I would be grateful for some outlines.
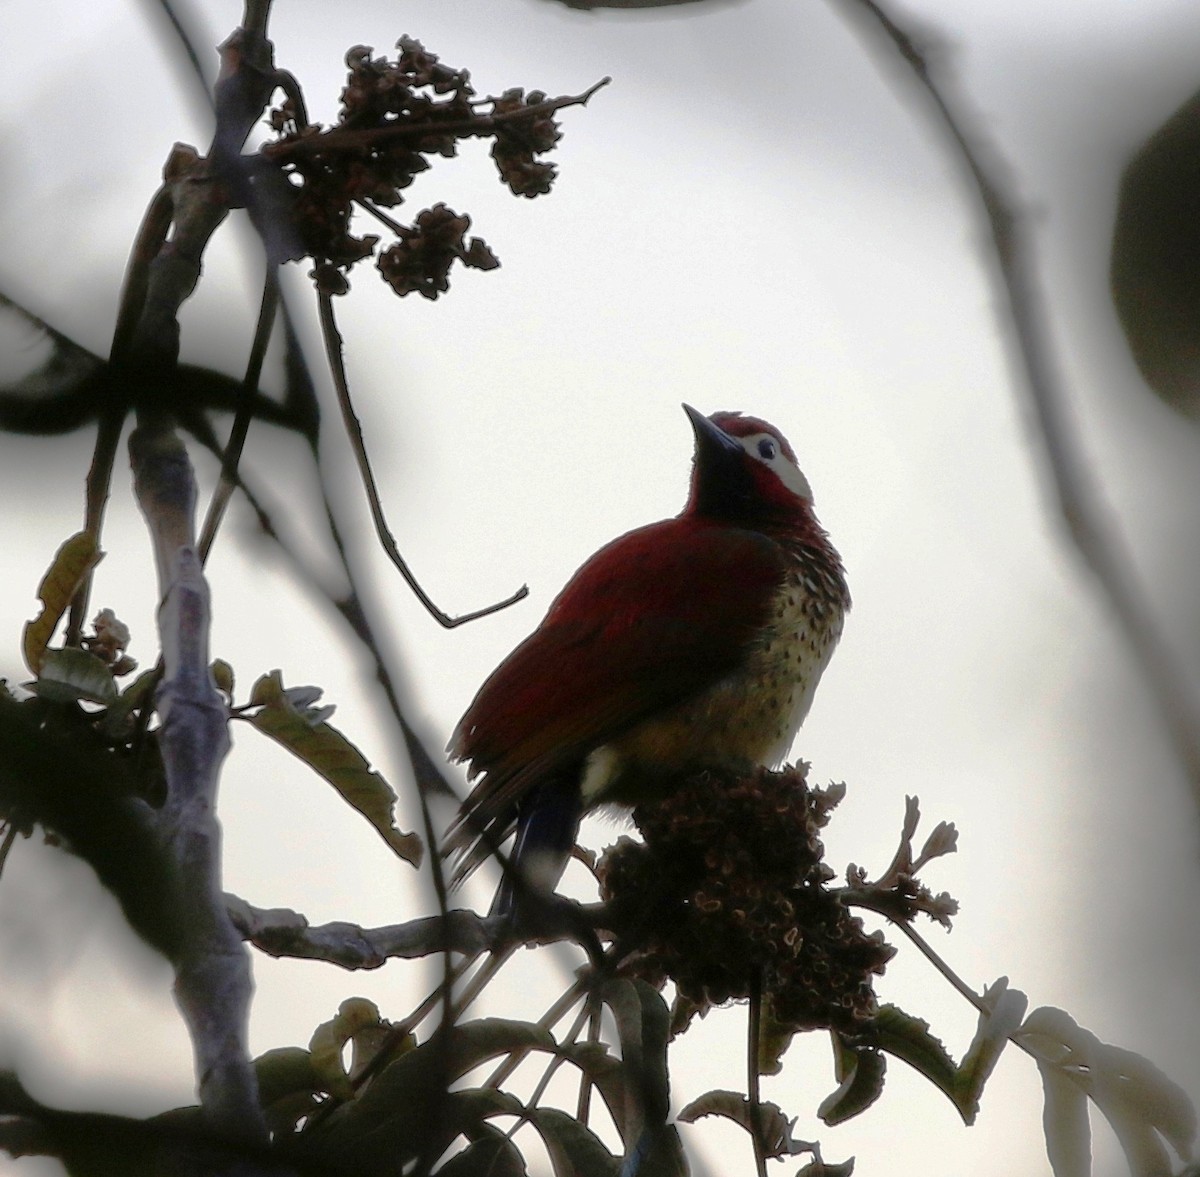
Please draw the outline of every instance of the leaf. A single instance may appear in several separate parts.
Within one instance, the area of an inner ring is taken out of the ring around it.
[[[29,670],[37,676],[41,671],[42,661],[47,645],[76,591],[88,573],[104,557],[93,538],[83,531],[72,536],[59,547],[51,564],[38,587],[37,595],[44,605],[37,617],[25,625],[22,639],[24,659]]]
[[[531,1121],[539,1133],[549,1154],[555,1177],[616,1177],[623,1171],[620,1160],[611,1154],[595,1134],[586,1126],[564,1112],[553,1108],[529,1108],[528,1113]],[[644,1177],[644,1171],[638,1168],[639,1177]]]
[[[255,1069],[261,1102],[265,1106],[286,1095],[298,1091],[313,1091],[324,1090],[320,1086],[320,1077],[313,1065],[309,1051],[299,1047],[283,1047],[270,1050],[255,1059],[253,1064]]]
[[[63,649],[46,650],[42,652],[40,672],[36,684],[36,692],[39,697],[51,702],[71,702],[87,700],[107,705],[118,700],[118,691],[110,669],[102,660],[85,650],[75,647],[68,647]]]
[[[560,1048],[560,1053],[576,1066],[597,1089],[615,1123],[619,1124],[625,1113],[626,1101],[625,1069],[622,1060],[614,1056],[606,1044],[599,1042],[564,1043]]]
[[[343,1050],[346,1044],[362,1031],[377,1027],[382,1023],[378,1008],[373,1001],[362,998],[349,998],[340,1003],[338,1015],[316,1028],[310,1042],[310,1065],[322,1084],[322,1089],[339,1099],[349,1100],[354,1098],[355,1092],[343,1059]]]
[[[228,702],[232,702],[235,685],[235,676],[233,666],[223,659],[218,658],[213,661],[210,667],[214,682],[218,690],[225,695]]]
[[[302,760],[334,787],[346,801],[363,815],[398,856],[413,865],[420,865],[424,845],[415,833],[404,833],[395,825],[394,810],[397,796],[380,774],[372,770],[360,750],[341,733],[323,720],[311,724],[284,691],[280,672],[276,670],[260,678],[252,688],[250,705],[261,709],[247,721]]]
[[[1027,996],[1019,990],[1009,990],[1007,977],[1001,977],[984,991],[983,1000],[989,1011],[980,1013],[975,1036],[959,1067],[958,1096],[959,1108],[968,1124],[973,1123],[977,1114],[982,1091],[1009,1039],[1020,1026],[1028,1004]]]
[[[764,1101],[759,1104],[760,1137],[767,1157],[777,1158],[813,1153],[816,1148],[814,1143],[796,1139],[792,1133],[796,1120],[788,1119],[776,1103]],[[679,1122],[690,1123],[706,1115],[719,1115],[732,1121],[753,1135],[750,1100],[739,1092],[718,1089],[707,1092],[691,1102],[677,1114]]]
[[[669,1107],[669,1080],[666,1055],[670,1026],[670,1013],[661,995],[645,981],[619,978],[606,983],[600,991],[601,999],[609,1008],[615,1020],[625,1072],[625,1107],[622,1114],[612,1113],[626,1150],[640,1139],[646,1127],[665,1123]]]
[[[825,1162],[818,1158],[814,1160],[797,1172],[796,1177],[852,1177],[855,1165],[855,1158],[851,1157],[847,1161],[839,1163]]]
[[[1126,1155],[1133,1177],[1159,1177],[1172,1171],[1162,1140],[1166,1139],[1181,1158],[1190,1159],[1196,1134],[1196,1112],[1187,1094],[1144,1056],[1102,1042],[1063,1011],[1043,1006],[1029,1015],[1019,1032],[1020,1041],[1034,1053],[1040,1068],[1053,1068],[1091,1097],[1112,1127]],[[1080,1134],[1077,1122],[1080,1113],[1066,1098],[1056,1080],[1054,1087],[1056,1100],[1053,1127],[1057,1134],[1060,1127],[1057,1115],[1061,1107],[1066,1127],[1052,1140],[1047,1128],[1047,1150],[1060,1149],[1069,1156],[1074,1143],[1068,1133]]]
[[[835,1054],[835,1073],[840,1082],[838,1088],[823,1100],[817,1111],[818,1117],[828,1126],[835,1126],[859,1114],[874,1103],[882,1094],[886,1072],[886,1058],[881,1050],[868,1047],[852,1047],[837,1032],[831,1032]]]
[[[527,1177],[528,1170],[520,1151],[506,1134],[489,1125],[484,1124],[467,1148],[451,1157],[438,1171],[438,1177]]]
[[[797,1034],[795,1027],[779,1021],[774,1016],[772,1003],[768,997],[762,1003],[761,1023],[758,1047],[757,1067],[760,1075],[778,1075],[782,1070],[784,1056]],[[674,1026],[676,1014],[673,1008],[672,1021]]]
[[[1200,332],[1200,226],[1195,215],[1200,189],[1196,160],[1200,155],[1200,94],[1192,95],[1147,141],[1127,167],[1120,184],[1111,254],[1110,285],[1115,307],[1136,364],[1149,387],[1180,412],[1200,417],[1200,352],[1196,342]]]
[[[1042,1120],[1048,1158],[1055,1177],[1091,1177],[1091,1138],[1087,1094],[1059,1065],[1040,1059],[1036,1060],[1042,1082],[1044,1099]]]
[[[527,1109],[508,1092],[479,1088],[446,1092],[477,1067],[501,1055],[532,1050],[555,1053],[557,1049],[550,1031],[535,1024],[491,1017],[438,1031],[434,1037],[395,1059],[359,1091],[356,1099],[339,1107],[309,1135],[316,1158],[326,1158],[335,1171],[400,1172],[419,1155],[440,1156],[460,1134],[472,1141],[486,1137],[487,1118],[500,1115],[533,1116],[538,1109]],[[558,1141],[570,1156],[576,1143]],[[564,1130],[552,1124],[548,1127],[561,1137]],[[580,1172],[609,1172],[581,1167]]]
[[[455,1083],[473,1069],[497,1057],[517,1051],[538,1050],[552,1053],[556,1047],[550,1032],[532,1023],[489,1017],[460,1025],[408,1051],[386,1066],[358,1095],[357,1099],[329,1118],[330,1132],[351,1141],[389,1121],[401,1108],[413,1120],[437,1120],[445,1086]],[[425,1130],[416,1123],[405,1129],[410,1137]]]
[[[930,1033],[928,1023],[905,1012],[896,1006],[888,1004],[881,1007],[871,1024],[874,1045],[909,1064],[942,1091],[962,1111],[957,1094],[958,1084],[958,1072],[953,1060],[941,1042]]]

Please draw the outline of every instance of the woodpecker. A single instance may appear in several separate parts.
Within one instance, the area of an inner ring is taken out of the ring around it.
[[[689,497],[679,516],[633,530],[604,546],[580,568],[552,604],[542,623],[485,681],[456,728],[447,751],[477,780],[448,833],[445,849],[458,855],[459,881],[517,830],[507,861],[535,893],[553,892],[569,857],[583,812],[604,804],[630,807],[653,801],[673,778],[701,768],[780,765],[809,709],[817,686],[841,633],[850,598],[840,557],[813,513],[812,492],[789,443],[777,429],[756,417],[725,411],[706,416],[684,404],[696,438]],[[492,910],[511,913],[515,888],[507,875]]]

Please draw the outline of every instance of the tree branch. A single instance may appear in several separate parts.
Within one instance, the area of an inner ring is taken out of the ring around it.
[[[1120,539],[1095,478],[1091,476],[1067,403],[1050,334],[1044,294],[1039,283],[1030,220],[1009,184],[995,145],[984,141],[977,120],[973,124],[961,113],[964,103],[931,68],[931,53],[897,22],[878,0],[841,0],[844,12],[853,7],[864,13],[872,35],[881,36],[902,59],[930,103],[936,127],[968,175],[978,195],[997,258],[1002,298],[1016,347],[1012,356],[1039,429],[1060,516],[1080,556],[1095,578],[1144,675],[1164,719],[1175,752],[1189,780],[1196,804],[1200,807],[1200,707],[1145,599],[1130,557]]]
[[[301,914],[287,908],[261,909],[236,896],[226,893],[223,898],[231,921],[243,939],[270,956],[325,961],[349,970],[380,968],[390,958],[414,959],[445,951],[474,955],[495,945],[498,929],[489,925],[487,918],[462,908],[445,914],[377,928],[365,928],[354,923],[339,921],[314,926]]]

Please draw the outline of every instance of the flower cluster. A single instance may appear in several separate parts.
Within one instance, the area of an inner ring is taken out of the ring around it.
[[[415,292],[431,300],[448,289],[450,267],[456,258],[468,266],[486,270],[496,268],[500,262],[481,238],[472,238],[468,245],[465,241],[465,233],[470,224],[469,216],[457,214],[442,203],[418,215],[412,228],[398,226],[398,242],[380,253],[377,265],[385,280],[399,296]]]
[[[555,175],[554,166],[536,157],[553,149],[562,136],[553,112],[580,99],[548,100],[543,93],[510,88],[497,98],[476,99],[467,71],[449,68],[414,38],[401,37],[395,59],[374,56],[371,47],[357,45],[345,55],[349,72],[335,126],[310,125],[292,97],[270,113],[269,123],[277,138],[262,149],[263,158],[283,170],[290,184],[290,217],[304,254],[315,259],[318,284],[329,293],[345,293],[347,270],[376,252],[380,236],[354,233],[352,222],[356,208],[370,212],[400,239],[380,256],[379,267],[388,283],[401,295],[415,291],[430,299],[447,289],[448,264],[456,258],[466,265],[490,270],[500,263],[480,238],[446,249],[448,221],[470,223],[441,206],[420,215],[416,227],[400,225],[381,211],[403,202],[402,192],[429,165],[429,156],[456,156],[460,140],[476,137],[493,138],[492,155],[501,177],[514,194],[531,197],[548,192]]]
[[[830,1026],[852,1034],[877,1012],[872,977],[881,973],[894,952],[879,933],[868,934],[828,884],[835,874],[823,862],[823,847],[818,835],[845,788],[810,789],[802,766],[778,772],[760,769],[747,776],[709,770],[681,782],[664,801],[633,811],[644,845],[625,837],[606,852],[599,865],[603,896],[611,905],[614,929],[622,940],[640,950],[632,967],[649,980],[673,979],[682,998],[700,1009],[749,995],[759,984],[776,1022],[795,1030]]]

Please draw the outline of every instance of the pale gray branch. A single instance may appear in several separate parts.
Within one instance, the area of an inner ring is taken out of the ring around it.
[[[337,921],[314,926],[301,914],[287,908],[259,909],[237,896],[228,893],[223,897],[232,922],[244,939],[269,956],[321,960],[350,970],[379,968],[390,958],[411,959],[448,951],[471,956],[494,946],[496,938],[495,922],[472,911],[457,910],[400,924],[367,929],[351,922]]]

